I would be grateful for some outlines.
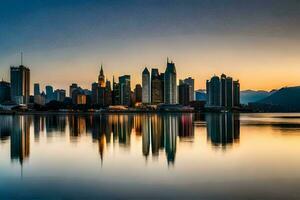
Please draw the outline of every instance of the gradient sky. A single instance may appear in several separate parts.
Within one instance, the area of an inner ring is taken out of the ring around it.
[[[205,88],[205,80],[216,74],[224,73],[240,80],[242,89],[264,89],[268,90],[285,86],[300,85],[300,0],[294,0],[121,0],[5,0],[1,0],[0,13],[0,74],[5,80],[9,80],[9,66],[20,64],[20,52],[24,51],[24,64],[29,66],[31,70],[31,83],[40,82],[42,86],[50,84],[57,88],[67,88],[72,82],[76,82],[85,88],[90,88],[91,83],[97,80],[100,64],[103,63],[106,76],[111,80],[113,74],[117,76],[129,73],[132,77],[132,85],[141,81],[141,73],[144,66],[155,67],[164,70],[167,55],[176,63],[178,78],[184,78],[190,75],[196,79],[196,88]]]

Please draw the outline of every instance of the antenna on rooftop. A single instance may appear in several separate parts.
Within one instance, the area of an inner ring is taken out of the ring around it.
[[[23,52],[21,52],[21,65],[23,65]]]

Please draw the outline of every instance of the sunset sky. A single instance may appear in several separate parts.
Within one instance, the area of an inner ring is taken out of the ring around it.
[[[178,79],[190,76],[194,77],[196,81],[196,88],[205,88],[205,80],[216,74],[224,73],[240,80],[242,89],[262,89],[269,90],[286,86],[300,85],[300,0],[165,0],[63,0],[30,0],[2,0],[0,9],[0,76],[9,81],[9,65],[20,65],[20,52],[24,51],[24,64],[31,68],[31,83],[39,82],[42,86],[50,84],[57,88],[67,89],[70,84],[74,82],[85,88],[90,88],[92,82],[96,81],[101,63],[103,63],[105,75],[112,81],[112,75],[118,76],[124,74],[132,75],[132,87],[137,83],[141,83],[141,73],[144,67],[158,67],[161,72],[165,70],[166,58],[170,57],[176,64]]]

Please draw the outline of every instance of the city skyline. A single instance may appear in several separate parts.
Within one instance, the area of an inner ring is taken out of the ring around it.
[[[72,82],[76,82],[84,87],[88,87],[90,82],[98,72],[98,67],[102,62],[107,68],[107,77],[117,76],[130,73],[133,85],[141,82],[140,72],[143,66],[157,68],[163,71],[165,58],[169,55],[176,63],[177,67],[178,79],[190,76],[196,78],[195,89],[205,88],[205,80],[209,79],[212,75],[225,73],[233,77],[239,77],[242,84],[242,90],[249,89],[257,90],[261,89],[270,90],[288,86],[300,85],[300,81],[297,75],[300,73],[298,57],[299,48],[299,28],[297,24],[300,18],[298,11],[299,3],[294,0],[282,2],[274,0],[263,2],[257,0],[244,2],[234,0],[218,1],[197,1],[189,0],[184,3],[177,0],[173,1],[167,0],[163,2],[153,1],[140,2],[132,0],[126,2],[118,1],[60,1],[26,2],[16,0],[3,3],[0,9],[1,17],[6,20],[1,24],[0,71],[2,77],[8,81],[9,75],[7,67],[11,65],[19,65],[18,55],[21,50],[25,53],[24,64],[30,66],[32,73],[32,82],[45,81],[41,84],[51,84],[57,88],[67,88]]]

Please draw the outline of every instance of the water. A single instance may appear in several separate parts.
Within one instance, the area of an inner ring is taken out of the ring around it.
[[[196,114],[162,114],[136,115],[129,115],[70,115],[0,116],[0,199],[24,199],[28,198],[57,199],[65,198],[94,199],[102,197],[109,198],[174,198],[231,199],[235,198],[244,199],[300,199],[300,114],[208,114],[204,115]]]

